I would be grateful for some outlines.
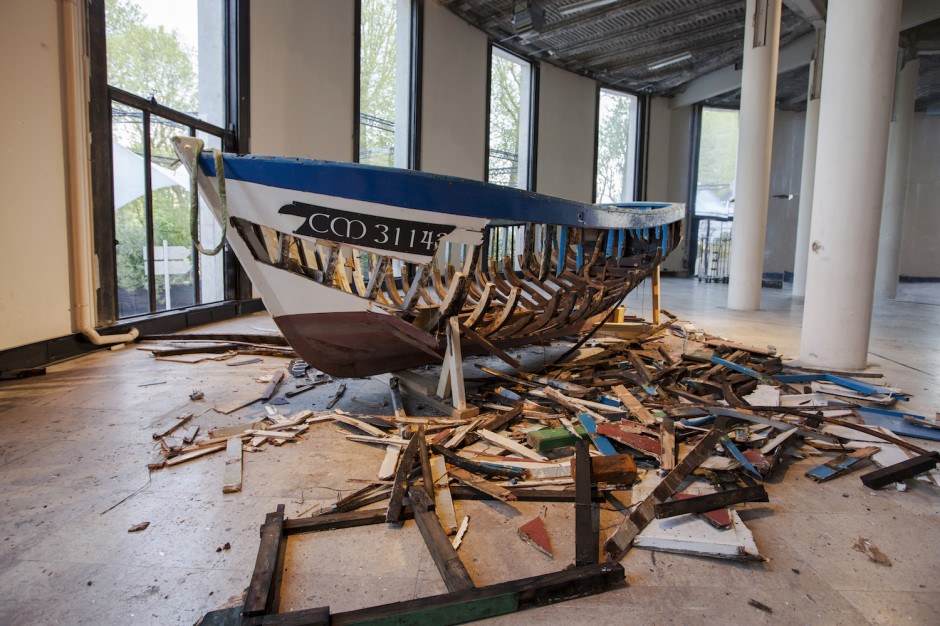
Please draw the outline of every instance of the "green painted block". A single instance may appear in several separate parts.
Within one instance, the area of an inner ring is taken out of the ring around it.
[[[533,450],[541,452],[551,450],[562,447],[574,445],[576,438],[566,428],[560,428],[556,429],[545,429],[529,432],[527,435],[527,443]],[[576,426],[575,429],[580,435],[587,436],[586,430],[581,426]]]

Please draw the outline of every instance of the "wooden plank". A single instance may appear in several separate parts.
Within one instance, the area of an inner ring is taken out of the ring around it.
[[[660,439],[661,454],[660,457],[660,468],[666,471],[670,471],[675,468],[676,460],[676,453],[675,424],[673,419],[669,417],[664,417],[661,422]]]
[[[804,474],[820,483],[843,475],[852,471],[858,468],[863,460],[867,459],[880,450],[878,447],[872,446],[858,449],[851,453],[842,455],[824,464],[810,470]]]
[[[592,499],[592,485],[591,462],[586,442],[581,440],[576,442],[575,471],[576,476],[575,481],[576,500],[575,505],[575,556],[576,566],[583,566],[598,563],[599,543],[599,511],[596,515]]]
[[[228,443],[220,443],[209,446],[184,454],[169,459],[165,462],[165,466],[173,466],[213,453],[226,449]]]
[[[621,422],[616,424],[604,424],[598,425],[598,433],[640,452],[645,455],[659,459],[661,454],[661,443],[656,439],[631,431],[626,428],[627,424]]]
[[[431,455],[430,464],[434,490],[435,509],[442,526],[449,535],[457,531],[457,520],[451,490],[449,484],[449,478],[444,457],[439,455]]]
[[[281,369],[273,373],[272,379],[260,396],[263,401],[270,400],[285,377],[285,371]]]
[[[610,389],[630,412],[643,423],[648,426],[652,426],[656,424],[656,419],[628,389],[622,385],[616,385]]]
[[[430,466],[430,462],[426,436],[426,427],[421,424],[418,428],[414,436],[418,439],[418,455],[425,492],[431,495],[434,495],[434,483]]]
[[[713,450],[725,432],[716,427],[703,437],[699,442],[660,483],[652,492],[631,514],[605,544],[605,549],[612,561],[620,561],[630,549],[635,538],[655,517],[654,506],[662,503],[671,496],[686,477],[692,473]]]
[[[475,475],[461,468],[451,468],[449,471],[450,475],[461,483],[471,488],[479,491],[485,494],[504,501],[510,501],[518,499],[513,493],[503,487],[490,483],[481,477]]]
[[[360,443],[375,444],[386,446],[392,445],[402,447],[406,447],[408,444],[408,440],[396,437],[387,436],[385,437],[379,437],[356,435],[347,435],[344,437],[348,440]]]
[[[433,503],[429,495],[421,485],[413,485],[408,492],[409,500],[412,506],[416,523],[434,562],[449,592],[473,589],[475,585],[444,530],[440,524],[435,513],[431,510]]]
[[[451,464],[471,472],[491,477],[526,478],[525,472],[521,470],[476,462],[472,460],[462,457],[447,449],[439,445],[437,446],[432,446],[432,450],[445,457],[446,461]]]
[[[347,415],[335,414],[331,417],[336,421],[344,423],[360,430],[372,436],[379,437],[384,437],[388,436],[388,433],[365,422]]]
[[[574,398],[569,397],[550,387],[547,386],[542,390],[545,395],[564,407],[577,414],[582,413],[586,413],[596,421],[600,423],[607,422],[608,420],[588,407],[588,406]]]
[[[768,502],[769,498],[764,487],[760,485],[752,486],[693,497],[686,499],[662,503],[654,506],[655,518],[663,519],[685,514],[702,513],[744,502]]]
[[[278,505],[276,512],[267,514],[265,522],[261,527],[261,539],[254,569],[242,612],[244,616],[249,617],[260,615],[270,612],[276,600],[276,590],[273,584],[281,557],[281,544],[283,536],[284,520],[284,505]]]
[[[378,624],[433,624],[437,626],[464,623],[510,613],[532,606],[544,606],[553,603],[599,593],[624,583],[624,569],[619,563],[602,563],[473,589],[333,614],[330,621],[334,626],[369,623]]]
[[[386,453],[377,475],[378,479],[383,480],[389,480],[393,478],[395,474],[399,457],[401,451],[401,447],[396,445],[388,445],[386,448]]]
[[[250,430],[260,429],[265,427],[266,423],[263,421],[257,421],[244,424],[238,424],[231,426],[211,429],[208,433],[209,438],[228,438],[234,436],[243,434]]]
[[[506,437],[497,434],[485,429],[477,429],[477,434],[487,441],[504,449],[534,461],[545,462],[548,458]]]
[[[418,450],[418,442],[417,438],[413,437],[404,450],[397,470],[395,476],[393,488],[386,516],[386,522],[391,523],[400,521],[400,517],[403,506],[403,499],[407,489],[408,478],[411,472]]]
[[[223,475],[223,480],[222,493],[235,493],[241,491],[243,478],[242,473],[242,463],[243,449],[241,437],[237,436],[229,439],[227,443],[225,467]]]

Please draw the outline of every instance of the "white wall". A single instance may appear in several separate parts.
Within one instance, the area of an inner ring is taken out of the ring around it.
[[[591,202],[593,195],[594,152],[597,86],[595,81],[543,63],[540,68],[539,120],[536,188],[537,192],[584,202]]]
[[[649,102],[650,109],[648,118],[649,132],[646,184],[646,196],[643,200],[682,202],[682,199],[669,197],[670,152],[670,137],[672,121],[672,115],[669,105],[669,100],[665,98],[650,98]]]
[[[913,125],[908,189],[903,217],[903,228],[900,276],[939,278],[940,274],[940,117],[929,117],[923,113],[915,113]]]
[[[471,26],[434,0],[424,4],[423,72],[421,122],[421,170],[479,180],[485,179],[487,71],[487,36],[481,31]]]
[[[799,202],[805,119],[805,113],[777,110],[775,113],[770,184],[767,229],[765,238],[764,273],[793,272]],[[772,196],[790,194],[794,197],[789,200]]]
[[[685,276],[688,272],[688,254],[690,242],[689,231],[690,226],[689,211],[690,194],[689,189],[693,107],[688,106],[669,109],[668,119],[669,129],[668,136],[650,134],[649,145],[660,142],[668,145],[668,165],[666,177],[666,194],[663,200],[686,203],[687,214],[683,227],[683,239],[680,245],[667,257],[662,266],[664,271],[677,272]],[[658,129],[660,133],[664,132],[664,125],[654,122],[651,126],[651,130]],[[666,115],[658,104],[652,111],[653,115]],[[663,184],[657,181],[656,186]]]
[[[0,5],[0,81],[3,95],[0,99],[0,321],[0,350],[69,334],[71,330],[68,228],[67,224],[63,84],[60,54],[59,3],[54,0],[4,0]]]
[[[250,27],[251,81],[251,127],[250,148],[252,153],[352,161],[353,155],[355,22],[354,2],[331,0],[265,0],[251,3]]]

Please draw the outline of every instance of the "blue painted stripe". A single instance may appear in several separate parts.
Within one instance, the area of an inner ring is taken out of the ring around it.
[[[612,257],[614,243],[615,235],[613,231],[609,231],[605,234],[607,238],[606,253],[606,257]]]
[[[626,229],[619,229],[618,233],[618,243],[617,256],[618,258],[623,256],[626,239]]]
[[[415,171],[358,164],[277,157],[241,156],[227,154],[224,158],[226,179],[414,209],[492,219],[509,219],[539,223],[606,228],[619,228],[640,221],[645,225],[675,221],[682,216],[656,216],[656,210],[671,207],[669,203],[621,203],[606,205],[582,203],[473,180]],[[215,177],[215,167],[211,157],[204,152],[200,160],[200,167],[207,176]],[[617,208],[635,209],[652,214],[640,217]]]
[[[560,276],[564,270],[567,253],[567,227],[561,227],[560,240],[558,256],[558,265],[556,269],[556,276]]]
[[[583,255],[584,257],[583,248],[583,244],[578,242],[577,246],[576,267],[579,272],[583,265]]]

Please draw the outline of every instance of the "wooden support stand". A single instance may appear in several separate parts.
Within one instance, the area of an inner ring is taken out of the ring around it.
[[[467,403],[463,372],[459,323],[456,317],[452,317],[447,320],[446,328],[447,346],[441,369],[440,379],[436,385],[426,377],[409,370],[377,375],[372,378],[389,384],[393,378],[397,378],[399,387],[401,391],[417,399],[454,418],[470,418],[480,414],[480,408]]]

